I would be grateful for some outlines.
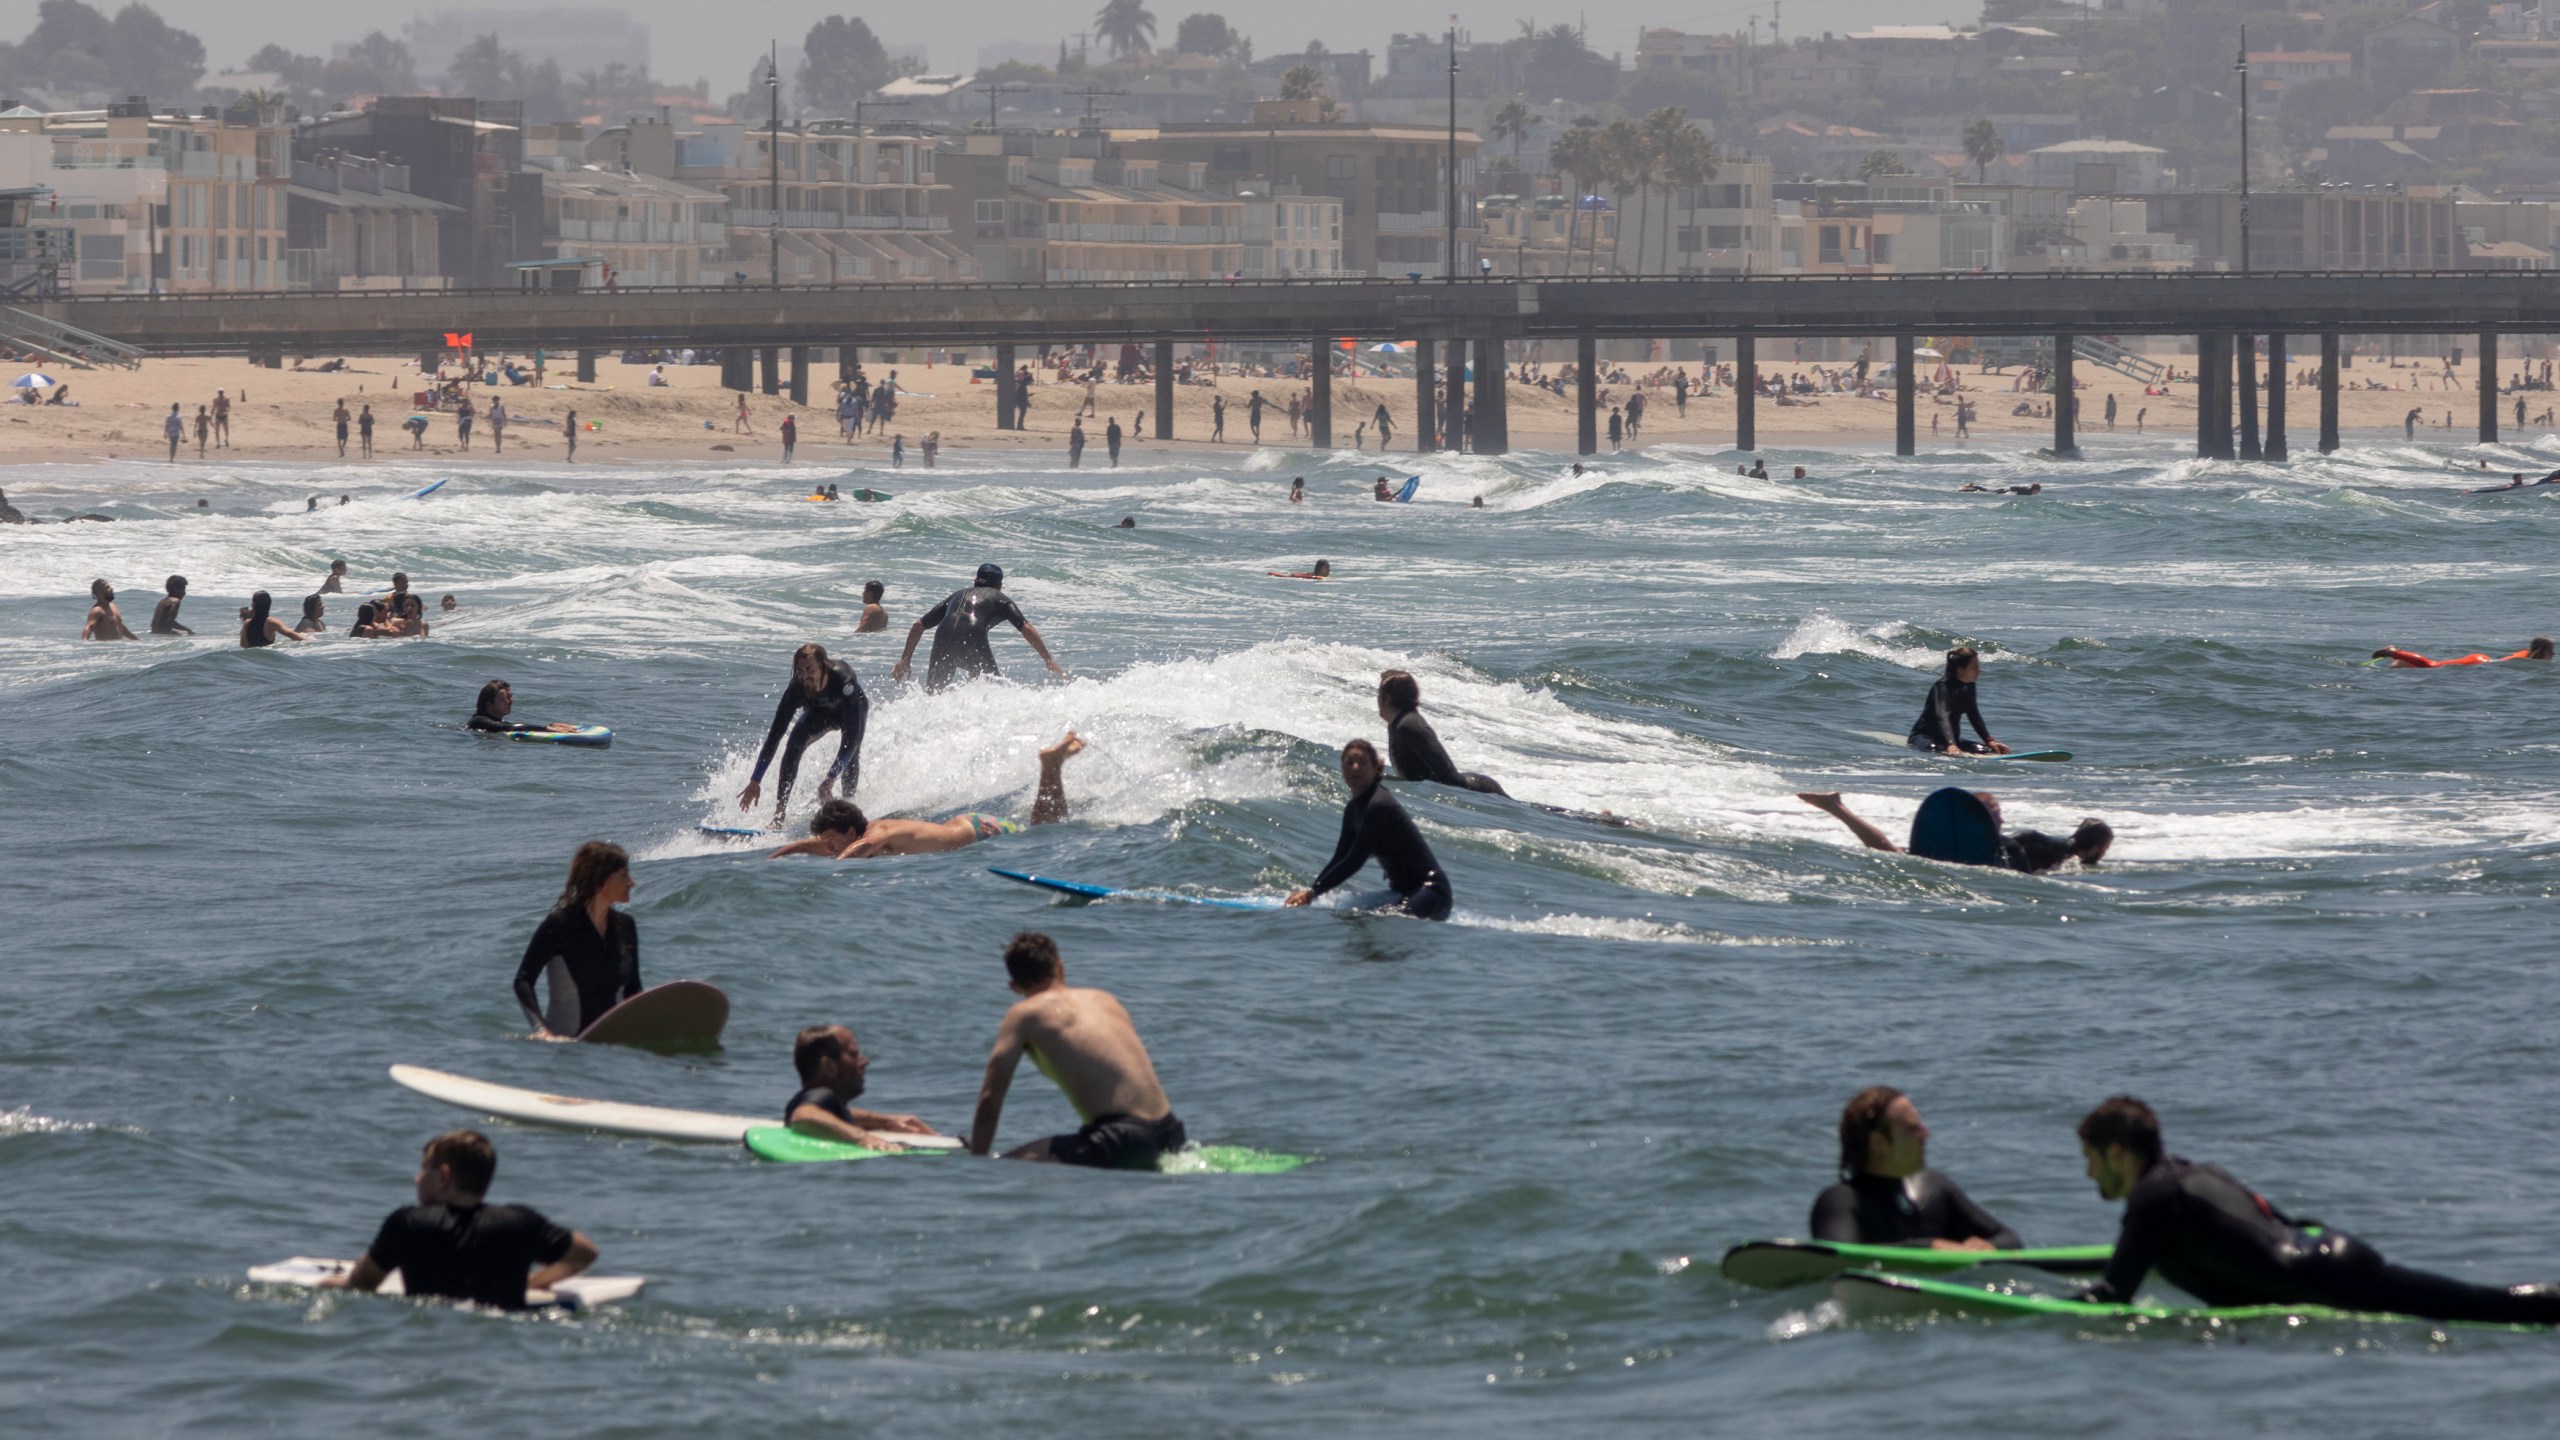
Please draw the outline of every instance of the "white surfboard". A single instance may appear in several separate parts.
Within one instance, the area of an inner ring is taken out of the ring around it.
[[[748,1128],[776,1124],[771,1116],[742,1116],[629,1104],[532,1091],[411,1065],[392,1065],[390,1078],[413,1091],[458,1107],[506,1119],[565,1128],[686,1142],[741,1144]]]
[[[528,1308],[556,1307],[575,1311],[613,1304],[636,1297],[646,1285],[645,1277],[586,1274],[570,1278],[550,1290],[528,1289]],[[295,1256],[284,1261],[250,1268],[247,1277],[252,1283],[310,1288],[316,1288],[323,1280],[348,1273],[354,1262],[341,1259]],[[403,1296],[402,1276],[394,1271],[374,1293],[389,1296]]]

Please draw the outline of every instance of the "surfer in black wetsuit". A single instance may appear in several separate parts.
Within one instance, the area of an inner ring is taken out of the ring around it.
[[[1998,866],[2026,873],[2043,873],[2077,857],[2087,867],[2096,867],[2111,848],[2115,832],[2104,820],[2085,817],[2066,841],[2033,830],[2006,833],[2000,837]],[[1905,849],[1871,823],[1848,810],[1840,792],[1799,792],[1796,798],[1841,820],[1868,848],[1898,853]],[[1998,826],[2002,814],[1995,796],[1987,792],[1971,792],[1989,812],[1993,826]]]
[[[2356,1312],[2406,1315],[2441,1321],[2560,1325],[2560,1286],[2536,1284],[2502,1287],[2478,1285],[2387,1263],[2377,1252],[2344,1232],[2292,1219],[2219,1167],[2164,1154],[2157,1116],[2146,1104],[2127,1095],[2100,1103],[2077,1127],[2089,1175],[2103,1199],[2126,1201],[2126,1212],[2108,1269],[2084,1299],[2128,1304],[2151,1271],[2210,1306],[2313,1304]]]
[[[454,1299],[509,1310],[525,1308],[528,1288],[547,1290],[589,1269],[600,1253],[585,1234],[556,1225],[528,1206],[487,1204],[484,1197],[497,1169],[494,1146],[479,1132],[459,1130],[440,1134],[425,1145],[415,1183],[418,1204],[394,1211],[384,1220],[364,1255],[345,1273],[320,1280],[320,1287],[371,1293],[396,1272],[406,1297]]]
[[[1950,752],[2006,754],[2011,748],[1991,737],[1978,709],[1975,686],[1980,674],[1979,654],[1972,646],[1958,646],[1947,653],[1944,678],[1933,684],[1923,710],[1906,738],[1909,747],[1927,752]],[[1968,741],[1961,739],[1961,724],[1969,718],[1980,741]]]
[[[511,712],[513,700],[511,688],[506,681],[493,679],[485,683],[477,698],[474,712],[467,723],[467,728],[475,732],[499,734],[540,731],[563,732],[575,730],[576,726],[561,722],[546,725],[511,721],[506,718]]]
[[[1353,897],[1349,908],[1394,911],[1422,919],[1446,920],[1454,901],[1450,883],[1412,820],[1382,785],[1382,767],[1373,744],[1363,738],[1346,743],[1340,757],[1341,774],[1353,794],[1345,808],[1337,850],[1310,886],[1292,893],[1284,903],[1300,907],[1346,882],[1374,857],[1378,862],[1390,888]]]
[[[849,1027],[837,1024],[806,1027],[795,1038],[793,1060],[801,1087],[784,1106],[785,1124],[798,1133],[884,1150],[895,1150],[897,1134],[933,1135],[938,1133],[912,1115],[890,1114],[850,1106],[864,1092],[868,1061]]]
[[[513,981],[514,993],[533,1027],[533,1039],[572,1040],[613,1006],[638,994],[642,988],[637,959],[636,922],[613,907],[629,901],[633,886],[625,850],[608,842],[588,841],[576,851],[562,895],[531,937]],[[548,987],[548,1006],[536,1006],[536,975],[543,976]]]
[[[1880,1085],[1861,1090],[1844,1108],[1839,1124],[1841,1182],[1826,1189],[1815,1201],[1811,1216],[1811,1237],[1823,1241],[1960,1250],[2018,1249],[2022,1243],[2016,1232],[1980,1208],[1953,1182],[1926,1166],[1925,1146],[1931,1134],[1910,1099],[1900,1090]]]
[[[1389,757],[1398,777],[1409,782],[1427,781],[1494,795],[1508,795],[1502,786],[1487,775],[1458,771],[1429,722],[1419,714],[1419,682],[1407,671],[1389,670],[1382,672],[1377,691],[1378,713],[1388,724]]]
[[[779,829],[804,748],[816,737],[831,730],[840,733],[839,751],[818,787],[821,802],[832,797],[838,776],[843,776],[843,793],[850,799],[859,779],[859,754],[870,704],[849,664],[830,660],[824,647],[811,642],[795,652],[792,683],[782,694],[760,751],[750,783],[738,797],[741,810],[751,810],[758,802],[763,777],[788,727],[789,739],[784,748],[773,825]]]
[[[928,611],[911,626],[904,648],[890,675],[894,682],[908,678],[913,655],[927,626],[936,627],[926,681],[927,691],[938,691],[964,676],[1001,674],[987,643],[987,632],[1000,620],[1011,623],[1024,637],[1052,674],[1064,675],[1037,631],[1003,590],[1003,570],[989,562],[979,566],[973,586],[956,592]]]

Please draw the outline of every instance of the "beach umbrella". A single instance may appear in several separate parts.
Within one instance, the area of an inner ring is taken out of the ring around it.
[[[1371,347],[1372,353],[1402,353],[1403,347],[1395,342],[1383,342]]]
[[[1927,347],[1921,347],[1914,350],[1915,357],[1922,358],[1944,358],[1943,353],[1938,349]]]
[[[56,379],[40,372],[29,372],[13,382],[14,388],[41,388],[54,386],[59,383]]]

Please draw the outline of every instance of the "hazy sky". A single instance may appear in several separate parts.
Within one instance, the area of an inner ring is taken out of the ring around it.
[[[1087,28],[1101,0],[954,0],[896,6],[850,5],[820,0],[630,0],[618,7],[650,27],[653,73],[684,83],[708,74],[719,97],[736,88],[769,36],[791,41],[829,13],[860,14],[889,45],[924,45],[936,70],[970,69],[980,45],[1011,40],[1053,48],[1062,35]],[[377,28],[398,36],[412,20],[433,16],[435,6],[403,0],[148,0],[165,18],[203,38],[211,70],[230,69],[271,40],[299,53],[319,54]],[[1370,49],[1381,57],[1393,31],[1441,31],[1453,9],[1447,0],[1299,0],[1280,8],[1221,0],[1149,0],[1167,45],[1180,18],[1201,9],[1222,13],[1265,54],[1301,49],[1312,38],[1338,50]],[[1631,56],[1640,25],[1709,32],[1742,29],[1755,14],[1768,34],[1770,0],[1600,0],[1574,9],[1543,11],[1524,5],[1457,5],[1460,24],[1485,40],[1515,33],[1517,20],[1585,22],[1594,49]],[[1979,16],[1980,0],[1782,0],[1786,34],[1803,35],[1881,23],[1970,22]],[[33,5],[0,4],[0,15],[21,15],[8,39],[22,33]],[[91,0],[111,14],[124,0]],[[498,0],[463,0],[474,9]],[[504,0],[537,6],[546,0]]]

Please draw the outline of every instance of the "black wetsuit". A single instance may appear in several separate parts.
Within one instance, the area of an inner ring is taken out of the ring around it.
[[[1023,613],[999,587],[973,586],[954,593],[921,616],[921,624],[935,627],[926,680],[927,691],[938,691],[960,677],[975,675],[998,675],[1000,671],[988,645],[987,632],[1001,619],[1021,631],[1028,623]]]
[[[859,778],[859,752],[867,722],[868,700],[847,662],[829,661],[823,686],[815,697],[803,696],[796,677],[781,697],[756,762],[753,779],[760,783],[787,728],[790,736],[784,750],[776,800],[777,808],[786,803],[805,747],[818,736],[832,730],[840,734],[839,750],[826,775],[830,779],[842,776],[842,797],[852,799]],[[800,713],[796,726],[791,722],[795,712]]]
[[[1310,886],[1311,895],[1321,895],[1345,883],[1374,856],[1399,902],[1387,907],[1423,919],[1446,919],[1454,899],[1449,881],[1412,820],[1379,781],[1347,802],[1336,852]]]
[[[2072,858],[2073,854],[2068,841],[2030,830],[2006,834],[2001,841],[2001,866],[2024,873],[2039,873],[2057,868]]]
[[[1961,740],[1961,722],[1969,718],[1977,735],[1988,741],[1988,728],[1979,713],[1975,683],[1944,678],[1933,684],[1921,713],[1912,726],[1907,741],[1912,747],[1926,750],[1957,749],[1980,754],[1983,744]]]
[[[537,730],[545,727],[529,723],[509,721],[483,713],[475,712],[467,723],[467,728],[475,732],[503,734]]]
[[[1508,795],[1501,785],[1489,777],[1457,769],[1428,721],[1416,709],[1403,712],[1388,725],[1389,757],[1397,775],[1407,781],[1427,781],[1497,795]]]
[[[798,1110],[804,1106],[816,1105],[835,1118],[849,1125],[857,1125],[850,1112],[848,1103],[831,1088],[824,1086],[811,1086],[802,1089],[787,1102],[783,1110],[784,1122],[787,1126]]]
[[[368,1255],[383,1271],[400,1273],[403,1292],[410,1297],[441,1297],[510,1309],[525,1308],[528,1271],[563,1259],[573,1246],[573,1234],[528,1207],[509,1205],[436,1205],[406,1206],[388,1215],[368,1248]]]
[[[2323,1229],[2314,1235],[2219,1167],[2164,1156],[2144,1173],[2127,1196],[2123,1224],[2103,1280],[2086,1293],[2091,1300],[2128,1302],[2151,1270],[2210,1306],[2318,1304],[2353,1311],[2499,1323],[2560,1324],[2560,1289],[2538,1286],[2507,1288],[2477,1285],[2386,1263],[2378,1253],[2343,1232]]]
[[[1925,1167],[1902,1181],[1862,1172],[1821,1192],[1811,1212],[1811,1235],[1817,1240],[1878,1245],[1924,1245],[1933,1240],[1987,1239],[1999,1249],[2017,1249],[2022,1243],[2017,1233],[1978,1206],[1953,1182]]]
[[[577,1036],[614,1005],[639,993],[642,987],[638,970],[636,924],[627,913],[609,912],[610,935],[599,935],[582,907],[554,908],[532,935],[513,981],[514,993],[529,1020],[553,1034]],[[548,1009],[536,1006],[535,977],[544,974],[550,991]]]

